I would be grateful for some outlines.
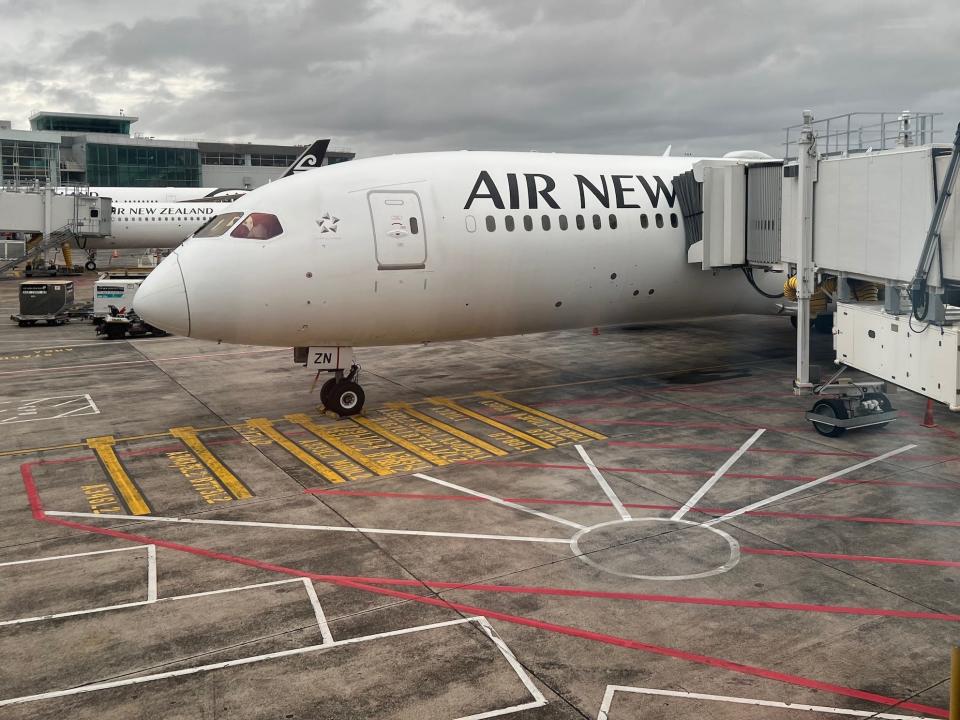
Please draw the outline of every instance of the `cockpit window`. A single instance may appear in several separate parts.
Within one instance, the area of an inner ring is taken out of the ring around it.
[[[278,219],[275,215],[264,213],[250,213],[231,233],[231,237],[258,239],[269,239],[277,236],[283,233],[283,229]]]
[[[244,214],[240,212],[232,212],[218,215],[212,218],[198,230],[194,233],[194,237],[217,237],[222,235]]]

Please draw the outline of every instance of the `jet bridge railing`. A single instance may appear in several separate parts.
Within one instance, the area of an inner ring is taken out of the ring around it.
[[[915,113],[904,111],[900,112],[853,112],[816,120],[811,125],[815,135],[819,154],[825,156],[866,152],[870,150],[883,150],[901,146],[932,144],[940,131],[934,128],[935,119],[943,113]],[[797,143],[804,125],[802,123],[785,128],[784,158],[795,159],[797,151]]]

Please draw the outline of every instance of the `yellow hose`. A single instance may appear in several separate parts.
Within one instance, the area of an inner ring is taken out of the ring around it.
[[[832,293],[836,290],[836,280],[833,278],[829,278],[815,288],[814,292],[810,298],[810,311],[812,318],[825,313],[828,301],[827,296],[824,289]],[[789,300],[796,300],[797,296],[798,276],[791,276],[784,284],[784,297]]]
[[[64,263],[68,268],[73,268],[72,257],[72,249],[68,243],[63,243],[62,248]]]
[[[861,302],[878,302],[879,285],[871,282],[859,280],[852,280],[851,283],[854,294],[857,300]]]

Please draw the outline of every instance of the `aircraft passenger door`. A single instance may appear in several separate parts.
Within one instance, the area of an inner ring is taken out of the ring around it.
[[[372,191],[367,194],[370,208],[378,269],[383,270],[408,269],[424,269],[427,254],[426,237],[421,206],[417,193],[405,190],[397,191]]]

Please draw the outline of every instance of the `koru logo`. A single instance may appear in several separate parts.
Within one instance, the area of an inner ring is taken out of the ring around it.
[[[337,232],[340,220],[337,216],[333,216],[328,211],[320,219],[316,221],[320,229],[321,233]]]
[[[302,172],[319,166],[319,164],[317,156],[313,154],[308,154],[301,158],[291,170],[292,173]]]

